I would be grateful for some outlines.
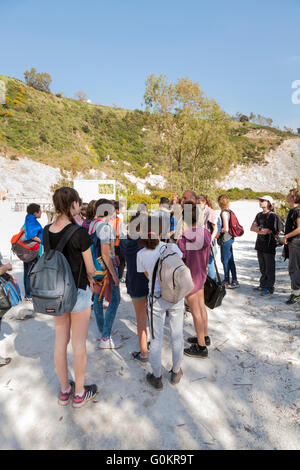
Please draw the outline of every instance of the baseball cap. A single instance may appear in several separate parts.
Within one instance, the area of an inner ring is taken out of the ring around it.
[[[268,201],[272,206],[274,205],[274,201],[272,197],[268,195],[263,196],[258,198],[260,200]]]

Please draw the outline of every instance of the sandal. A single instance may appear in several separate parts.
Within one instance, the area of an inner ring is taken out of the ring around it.
[[[0,357],[0,367],[7,365],[10,363],[12,359],[10,358],[4,358]]]
[[[140,351],[136,351],[131,353],[132,359],[134,359],[139,361],[143,363],[149,362],[148,361],[148,357],[143,357],[142,358],[141,353]]]

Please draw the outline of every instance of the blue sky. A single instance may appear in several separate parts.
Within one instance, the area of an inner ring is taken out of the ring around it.
[[[34,67],[39,71],[50,73],[53,79],[52,92],[64,91],[65,96],[72,97],[77,90],[84,90],[93,103],[118,106],[131,109],[142,108],[145,79],[151,73],[164,73],[173,81],[180,77],[186,77],[199,82],[202,89],[210,98],[214,98],[230,114],[252,112],[273,118],[275,124],[295,128],[300,127],[300,105],[292,104],[292,82],[300,79],[300,0],[254,0],[250,2],[234,0],[69,0],[42,2],[38,0],[0,0],[1,41],[0,56],[0,73],[22,79],[25,70]]]

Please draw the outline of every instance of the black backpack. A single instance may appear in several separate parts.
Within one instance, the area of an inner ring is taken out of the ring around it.
[[[270,212],[272,211],[268,212],[268,219],[271,213],[275,215],[275,228],[276,232],[275,235],[276,247],[283,246],[284,243],[283,242],[285,230],[285,222],[283,218],[279,215],[274,212]]]
[[[69,263],[62,252],[66,244],[80,227],[71,223],[54,250],[50,248],[49,235],[49,225],[44,228],[43,236],[45,252],[33,267],[30,272],[30,288],[35,312],[56,316],[60,316],[66,312],[71,312],[76,304],[77,298],[77,290],[71,268]],[[81,273],[83,263],[81,263],[79,278]]]
[[[279,215],[275,213],[276,219],[276,233],[275,237],[276,241],[276,247],[285,245],[284,244],[283,242],[285,231],[285,220]]]

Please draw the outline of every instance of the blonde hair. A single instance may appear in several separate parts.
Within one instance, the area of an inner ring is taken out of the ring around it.
[[[228,209],[230,201],[229,197],[226,195],[220,195],[218,198],[218,203],[221,209],[223,210]]]

